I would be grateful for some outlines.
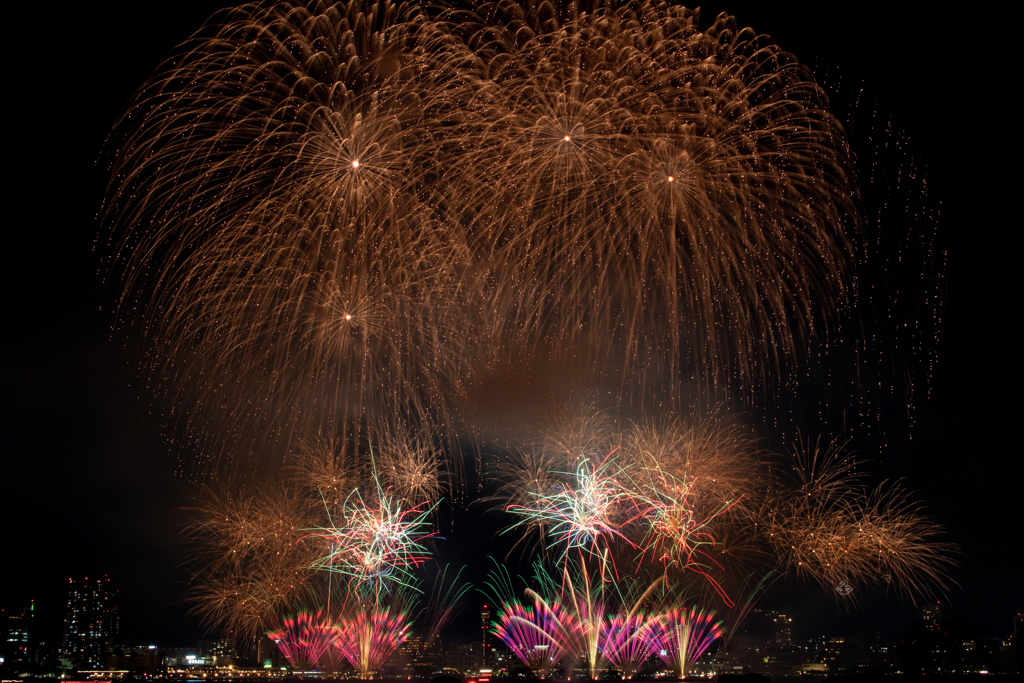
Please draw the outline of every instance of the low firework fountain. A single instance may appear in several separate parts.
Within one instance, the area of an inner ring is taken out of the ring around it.
[[[322,660],[331,661],[332,650],[336,647],[340,631],[338,626],[325,617],[323,613],[319,611],[315,613],[301,613],[284,619],[281,628],[267,633],[268,638],[276,644],[293,668],[305,668],[316,669],[320,668]]]
[[[677,671],[680,678],[687,676],[687,669],[709,648],[712,643],[723,635],[722,622],[714,620],[714,612],[701,610],[692,606],[689,610],[681,609],[672,609],[652,620],[648,634],[653,651],[664,663]]]
[[[371,613],[360,611],[352,617],[342,620],[338,627],[339,635],[335,645],[363,680],[371,678],[406,639],[410,625],[405,613],[391,608],[384,608]]]

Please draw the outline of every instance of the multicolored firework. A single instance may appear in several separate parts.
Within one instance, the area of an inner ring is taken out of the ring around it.
[[[522,605],[517,600],[503,604],[493,627],[495,635],[539,678],[545,679],[549,676],[551,669],[561,661],[565,654],[560,641],[557,637],[558,631],[558,607],[551,609],[546,605],[536,608]]]
[[[302,613],[284,619],[281,628],[266,633],[270,640],[275,643],[294,668],[319,668],[322,662],[326,663],[328,672],[335,670],[335,653],[340,654],[364,680],[373,676],[407,637],[410,624],[404,611],[395,607],[373,608],[366,605],[358,605],[345,611],[346,615],[335,622],[327,618],[322,612]]]
[[[593,466],[587,458],[581,459],[574,473],[554,472],[548,473],[564,482],[553,486],[551,490],[530,495],[530,499],[523,504],[509,504],[506,511],[523,518],[508,529],[515,530],[521,526],[536,526],[546,530],[547,535],[552,538],[552,544],[562,548],[561,556],[563,561],[574,551],[598,555],[614,537],[629,541],[621,529],[635,517],[635,506],[627,489],[620,484],[616,477],[617,464],[613,452]]]
[[[731,606],[723,577],[729,565],[773,552],[781,566],[826,584],[886,574],[903,593],[946,585],[950,545],[898,484],[867,491],[836,458],[797,462],[790,482],[765,465],[746,430],[715,417],[685,421],[673,417],[688,405],[775,396],[809,365],[806,351],[828,346],[855,307],[862,224],[852,156],[823,90],[794,57],[724,14],[702,29],[696,11],[653,0],[549,3],[486,0],[469,9],[463,3],[311,0],[246,6],[226,15],[214,34],[186,45],[141,92],[119,124],[106,214],[126,312],[143,301],[153,375],[168,378],[174,410],[204,458],[294,459],[288,485],[211,497],[190,533],[201,548],[195,608],[204,620],[255,638],[271,628],[289,660],[315,662],[328,635],[361,676],[369,676],[404,638],[412,609],[402,596],[420,590],[414,571],[429,557],[430,516],[461,460],[441,450],[485,433],[467,417],[475,388],[507,366],[524,375],[560,367],[567,394],[599,390],[629,424],[586,415],[506,460],[502,509],[516,519],[506,532],[539,536],[559,571],[541,576],[537,590],[507,595],[498,634],[542,677],[557,663],[583,666],[592,678],[608,661],[629,675],[654,647],[681,673],[722,632],[709,613],[663,597],[654,611],[651,589],[700,580]],[[326,603],[323,615],[300,607]]]
[[[374,498],[365,499],[359,489],[352,491],[338,512],[327,511],[328,525],[314,529],[311,535],[322,539],[324,546],[330,545],[330,552],[313,562],[313,568],[346,575],[353,579],[357,590],[387,591],[389,585],[396,584],[411,587],[415,581],[409,570],[427,560],[429,555],[422,541],[435,536],[427,519],[431,509],[422,504],[408,509],[375,479],[376,489]]]
[[[697,428],[688,429],[679,421],[658,427],[633,425],[619,434],[590,419],[584,422],[597,429],[589,438],[569,424],[566,436],[552,436],[531,452],[513,454],[500,471],[506,482],[497,496],[507,498],[504,509],[520,519],[505,531],[532,530],[540,534],[547,549],[563,564],[571,557],[599,557],[606,550],[613,550],[613,558],[635,553],[629,564],[643,567],[645,561],[660,564],[665,574],[689,571],[701,573],[729,604],[729,599],[712,574],[718,570],[715,556],[733,546],[720,547],[711,530],[726,538],[733,529],[745,527],[752,511],[745,500],[759,497],[750,477],[756,466],[746,439],[729,439],[730,427],[712,428],[710,421],[700,421]],[[580,444],[611,449],[600,459],[571,454],[565,444]],[[575,471],[560,469],[575,462]]]
[[[643,514],[649,528],[643,544],[643,553],[662,563],[667,573],[671,567],[681,570],[692,570],[704,575],[727,604],[731,606],[732,602],[716,580],[702,568],[714,562],[701,546],[714,546],[715,542],[707,529],[715,518],[729,510],[731,503],[706,518],[698,518],[690,499],[695,482],[680,482],[662,472],[659,477],[663,485],[653,490]]]
[[[358,471],[339,471],[336,448],[324,446],[289,472],[289,476],[264,487],[238,488],[222,493],[206,490],[206,502],[189,531],[198,548],[195,584],[192,595],[195,610],[208,625],[235,632],[242,649],[247,650],[262,636],[268,633],[293,665],[335,668],[338,660],[326,645],[346,619],[358,624],[352,634],[397,620],[407,624],[418,598],[421,581],[412,571],[431,557],[426,542],[435,535],[426,519],[430,510],[425,503],[408,509],[374,477],[349,490]],[[467,587],[443,571],[434,583],[424,618],[434,636],[444,626]],[[362,637],[360,648],[348,647],[346,657],[370,657],[370,669],[380,647]]]
[[[602,655],[620,672],[623,679],[631,680],[640,666],[654,654],[654,641],[651,635],[652,621],[647,615],[639,614],[619,615],[608,618],[602,626],[601,641]]]

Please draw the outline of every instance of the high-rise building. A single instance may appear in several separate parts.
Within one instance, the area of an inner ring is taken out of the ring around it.
[[[393,662],[400,670],[396,672],[402,676],[429,673],[442,664],[443,655],[439,637],[432,637],[429,627],[412,627],[409,631],[405,640],[399,647]]]
[[[488,604],[484,604],[481,610],[482,632],[481,663],[479,668],[491,668],[493,663],[491,655],[490,638],[491,616],[491,609]]]
[[[232,663],[238,657],[232,630],[227,637],[216,640],[201,640],[198,644],[199,653],[203,655],[208,656],[214,665],[227,665]]]
[[[942,620],[942,611],[940,602],[928,605],[924,605],[921,609],[921,613],[924,624],[925,630],[931,632],[939,631]]]
[[[786,615],[777,612],[769,613],[772,617],[774,626],[774,646],[781,648],[787,648],[792,647],[793,643],[792,634],[792,619]]]
[[[237,653],[234,640],[233,631],[228,637],[209,642],[208,648],[214,664],[222,665],[230,663],[237,657]]]
[[[118,634],[117,612],[112,603],[108,576],[98,577],[86,577],[79,579],[69,578],[68,599],[64,633],[64,640],[61,655],[71,659],[79,659],[89,666],[99,666],[109,640]]]
[[[1024,634],[1024,613],[1017,613],[1013,619],[1014,631],[1014,635],[1019,635]]]
[[[28,608],[6,608],[0,609],[0,635],[3,639],[1,653],[5,663],[16,662],[28,662],[31,658],[31,645],[34,610],[34,600]]]

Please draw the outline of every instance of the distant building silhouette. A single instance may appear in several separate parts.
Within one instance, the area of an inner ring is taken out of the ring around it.
[[[488,604],[484,604],[481,610],[482,633],[481,660],[479,667],[480,669],[491,668],[493,661],[491,654],[490,634],[491,620],[491,609]]]
[[[20,662],[27,662],[31,660],[31,646],[33,626],[34,606],[34,600],[28,608],[6,608],[0,609],[0,636],[4,640],[0,645],[0,654],[2,654],[4,663]]]
[[[442,651],[440,639],[435,636],[431,641],[431,633],[428,627],[412,627],[409,631],[406,639],[399,647],[391,664],[394,674],[401,676],[416,676],[430,673],[442,665]]]
[[[926,605],[921,608],[921,613],[924,624],[925,630],[929,632],[936,632],[940,630],[943,616],[940,602]]]
[[[97,578],[69,579],[67,611],[65,617],[64,640],[60,655],[73,660],[80,660],[89,666],[99,666],[108,641],[117,636],[118,626],[117,611],[112,603],[108,577]]]
[[[776,612],[769,613],[772,617],[774,628],[774,645],[778,648],[786,649],[793,646],[792,627],[792,619],[786,615]]]

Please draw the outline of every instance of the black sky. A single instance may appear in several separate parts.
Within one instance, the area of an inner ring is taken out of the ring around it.
[[[113,3],[51,11],[24,3],[8,21],[17,35],[8,56],[5,126],[9,147],[7,193],[7,331],[3,340],[2,516],[4,581],[0,586],[0,605],[21,607],[34,598],[45,637],[59,634],[68,576],[106,573],[113,579],[125,634],[141,639],[186,644],[200,635],[181,604],[184,550],[179,533],[191,488],[177,474],[176,454],[161,440],[160,406],[135,373],[140,350],[110,336],[116,287],[103,283],[103,253],[94,246],[101,228],[95,220],[107,175],[99,162],[104,139],[122,108],[162,58],[200,26],[216,5],[188,1],[141,11],[135,3]],[[931,399],[921,402],[913,438],[892,443],[881,464],[886,476],[906,476],[965,552],[946,603],[994,635],[1010,632],[1010,614],[1024,609],[1024,589],[1020,580],[1021,392],[1018,271],[1020,115],[1009,83],[1010,41],[1000,36],[1005,21],[996,16],[863,12],[863,4],[825,11],[816,4],[721,3],[704,6],[705,23],[724,8],[809,64],[839,68],[847,81],[862,81],[905,133],[941,207],[939,241],[948,258],[946,310]],[[786,592],[831,629],[855,619],[808,588]]]

